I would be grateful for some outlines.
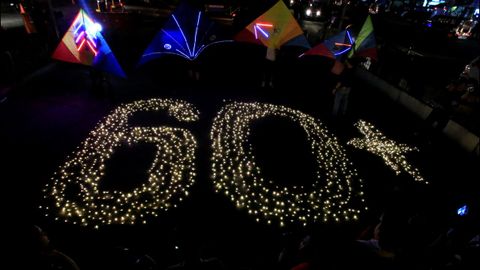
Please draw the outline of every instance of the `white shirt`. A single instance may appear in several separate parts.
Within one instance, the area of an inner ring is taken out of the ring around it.
[[[276,59],[276,49],[273,47],[269,47],[267,48],[266,59],[267,59],[271,61],[275,61]]]

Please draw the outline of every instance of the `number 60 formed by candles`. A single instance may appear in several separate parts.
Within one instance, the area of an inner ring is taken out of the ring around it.
[[[214,120],[210,135],[213,150],[211,162],[215,191],[223,193],[233,201],[237,206],[255,217],[257,221],[276,222],[282,226],[291,223],[307,224],[311,222],[344,221],[357,218],[361,210],[350,205],[363,205],[362,181],[346,156],[343,148],[334,136],[328,132],[321,122],[306,114],[283,106],[258,103],[239,103],[233,102],[222,108]],[[199,112],[193,105],[184,101],[168,99],[149,99],[121,105],[97,124],[86,139],[53,176],[53,182],[45,187],[45,198],[53,198],[57,218],[76,224],[97,226],[108,224],[134,224],[140,222],[146,223],[147,218],[158,215],[159,210],[174,207],[188,195],[188,190],[195,180],[195,153],[197,143],[193,135],[188,129],[163,126],[155,127],[132,127],[128,125],[129,116],[140,111],[165,111],[180,122],[191,122],[199,120]],[[283,117],[297,123],[305,130],[317,168],[316,177],[309,186],[296,186],[284,187],[276,185],[271,179],[265,179],[256,163],[253,148],[249,141],[251,122],[267,116]],[[156,147],[156,154],[148,172],[148,181],[129,192],[101,190],[98,185],[104,175],[105,163],[114,153],[114,149],[124,144],[132,145],[141,142],[153,143]]]

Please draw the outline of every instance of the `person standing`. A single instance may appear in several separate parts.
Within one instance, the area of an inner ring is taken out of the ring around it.
[[[333,109],[331,114],[335,117],[341,117],[347,114],[349,98],[352,86],[353,66],[348,62],[346,62],[346,67],[341,74],[338,82],[332,92],[335,95]]]
[[[262,87],[268,87],[273,88],[274,75],[275,71],[275,63],[277,56],[277,49],[274,47],[267,47],[267,49],[265,59],[265,65],[263,73]]]
[[[28,259],[21,262],[21,264],[26,264],[23,266],[33,265],[34,269],[41,270],[52,270],[56,269],[73,270],[80,270],[79,266],[78,266],[74,260],[65,254],[59,251],[53,247],[48,236],[39,226],[33,225],[31,228],[30,242],[26,249],[28,253],[26,253]]]

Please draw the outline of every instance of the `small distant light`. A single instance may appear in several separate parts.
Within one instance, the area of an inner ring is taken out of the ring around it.
[[[457,209],[457,214],[460,216],[464,216],[468,213],[468,209],[467,205],[463,205],[463,206]]]
[[[10,3],[10,6],[14,6],[14,3]]]
[[[164,48],[168,50],[169,50],[173,47],[169,44],[167,42],[165,45],[164,43]]]
[[[312,15],[312,11],[309,7],[309,9],[307,9],[305,13],[307,17],[308,16],[311,16]]]
[[[175,247],[175,250],[177,250],[179,249],[179,246],[175,245],[174,249]]]
[[[94,24],[94,25],[96,32],[101,32],[103,29],[101,24],[97,23]]]

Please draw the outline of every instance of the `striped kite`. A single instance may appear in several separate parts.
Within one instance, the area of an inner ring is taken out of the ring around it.
[[[116,59],[107,43],[101,34],[101,26],[88,16],[86,12],[82,9],[81,9],[54,52],[52,58],[62,61],[86,65],[91,66],[100,70],[114,74],[121,77],[126,77],[126,76]]]

